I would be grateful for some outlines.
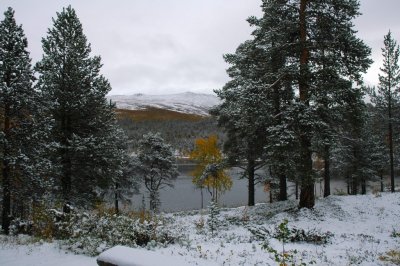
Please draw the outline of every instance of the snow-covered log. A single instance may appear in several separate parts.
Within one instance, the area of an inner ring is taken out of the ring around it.
[[[116,246],[100,254],[97,259],[97,264],[100,266],[149,266],[160,265],[169,266],[167,265],[176,266],[188,266],[189,264],[182,260],[157,253],[153,251],[144,250],[140,249],[136,249],[123,246]]]

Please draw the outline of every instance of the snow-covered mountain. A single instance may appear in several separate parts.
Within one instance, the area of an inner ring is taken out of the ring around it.
[[[162,95],[132,94],[134,95],[115,95],[107,96],[107,98],[115,102],[119,109],[137,110],[151,108],[157,108],[198,115],[205,116],[209,115],[208,112],[211,108],[220,103],[219,99],[216,95],[195,93],[191,92],[185,92],[185,93]]]

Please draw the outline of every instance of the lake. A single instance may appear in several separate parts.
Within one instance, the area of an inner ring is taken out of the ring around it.
[[[161,205],[160,210],[166,212],[182,211],[187,210],[201,209],[201,194],[200,190],[195,188],[190,173],[194,170],[195,164],[186,163],[184,164],[179,164],[178,167],[180,174],[174,183],[174,187],[160,190],[160,195]],[[229,207],[235,207],[247,205],[248,197],[247,189],[248,185],[247,179],[240,179],[242,170],[238,168],[231,168],[228,172],[232,178],[233,184],[232,189],[219,196],[219,202],[220,206]],[[142,205],[142,197],[145,196],[146,209],[148,206],[148,194],[143,185],[139,195],[134,195],[131,208],[140,209]],[[260,203],[269,202],[269,192],[264,192],[264,188],[262,184],[257,184],[255,191],[255,202]],[[344,179],[333,179],[331,182],[331,194],[340,191],[347,192],[347,185]],[[203,205],[205,209],[211,200],[211,196],[207,189],[203,189]],[[323,182],[317,182],[315,186],[316,197],[323,195]],[[295,187],[294,183],[288,182],[288,192],[289,198],[295,198]],[[380,182],[368,182],[367,191],[371,192],[375,188],[380,189]],[[389,184],[389,180],[385,179],[385,185]],[[400,181],[397,177],[397,182]]]

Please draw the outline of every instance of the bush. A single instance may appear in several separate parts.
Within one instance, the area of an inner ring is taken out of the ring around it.
[[[400,237],[400,232],[398,231],[394,228],[393,229],[391,235],[391,237],[398,238],[396,237]]]
[[[283,239],[287,242],[304,242],[316,244],[327,244],[330,240],[333,235],[331,232],[320,232],[319,230],[313,229],[307,231],[303,229],[299,229],[294,227],[288,228],[286,222],[285,226],[286,230],[282,230],[282,224],[274,228],[272,231],[262,227],[254,228],[248,228],[249,231],[257,238],[261,240],[268,240],[268,238],[275,238],[279,240]]]
[[[263,249],[264,249],[268,252],[273,255],[274,259],[278,264],[283,266],[290,265],[308,265],[302,261],[302,258],[298,258],[298,250],[286,250],[285,245],[288,241],[294,242],[297,238],[296,236],[302,234],[297,234],[297,231],[293,236],[293,229],[288,229],[288,220],[284,219],[275,229],[274,233],[272,234],[267,230],[263,229],[254,231],[250,230],[255,236],[262,239],[264,243],[262,245]],[[282,251],[279,251],[270,245],[268,237],[272,237],[278,239],[282,244]],[[315,264],[314,260],[307,263],[310,264]]]
[[[380,260],[386,262],[391,263],[395,265],[400,265],[400,251],[398,250],[392,250],[386,253],[386,254],[379,257]]]
[[[32,235],[33,229],[33,222],[28,220],[24,220],[19,218],[12,220],[10,226],[10,234],[13,235],[25,234],[26,235]]]
[[[99,208],[97,212],[87,213],[71,209],[69,213],[61,212],[55,209],[47,209],[43,206],[36,206],[33,216],[31,221],[14,220],[11,228],[14,234],[18,234],[22,233],[36,236],[40,239],[51,240],[55,239],[62,240],[62,245],[76,253],[82,253],[93,256],[97,255],[103,251],[116,245],[123,245],[131,247],[136,247],[138,246],[151,248],[158,245],[165,246],[177,240],[165,228],[163,220],[144,212],[138,213],[132,213],[125,215],[117,215],[110,211]]]
[[[174,243],[175,239],[164,227],[163,222],[155,217],[151,220],[141,220],[136,218],[132,218],[125,215],[120,215],[103,213],[101,214],[89,215],[73,224],[71,237],[65,243],[68,248],[78,253],[84,253],[90,255],[96,255],[107,249],[117,245],[122,245],[130,247],[152,247],[155,245],[160,245],[165,246],[171,243]]]

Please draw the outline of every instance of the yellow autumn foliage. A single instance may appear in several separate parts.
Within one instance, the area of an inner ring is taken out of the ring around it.
[[[211,189],[217,193],[222,193],[226,191],[231,189],[233,183],[231,177],[222,169],[218,170],[215,175],[209,175],[203,181],[201,178],[207,166],[213,164],[217,165],[222,163],[223,157],[221,152],[217,145],[218,139],[217,135],[212,135],[207,138],[200,138],[196,139],[195,144],[195,148],[190,154],[190,159],[197,161],[197,165],[192,173],[193,178],[192,181],[195,184],[200,187],[207,187],[210,191]]]

